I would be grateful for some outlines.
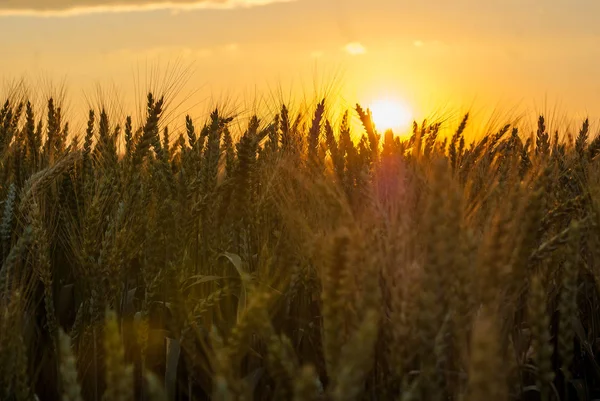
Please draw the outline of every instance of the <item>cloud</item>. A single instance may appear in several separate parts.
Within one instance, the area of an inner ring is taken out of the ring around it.
[[[2,0],[0,4],[0,16],[62,17],[95,14],[118,13],[152,11],[170,11],[175,13],[183,11],[189,11],[205,9],[225,9],[248,8],[262,6],[274,3],[292,2],[297,0]]]
[[[349,54],[353,56],[365,54],[368,50],[359,42],[352,42],[350,43],[349,43],[344,46],[344,50]]]

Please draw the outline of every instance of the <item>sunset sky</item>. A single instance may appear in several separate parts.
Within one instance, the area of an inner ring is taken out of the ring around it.
[[[506,0],[502,1],[446,0],[217,0],[211,1],[173,0],[169,2],[137,0],[0,0],[0,74],[6,85],[23,76],[33,85],[41,79],[66,83],[74,111],[85,94],[93,94],[96,85],[117,87],[124,100],[134,97],[134,78],[149,65],[164,64],[177,58],[185,65],[194,62],[186,88],[190,91],[196,89],[194,100],[199,104],[209,97],[251,98],[253,94],[273,92],[282,87],[287,94],[312,90],[314,82],[325,84],[335,82],[336,91],[348,103],[373,101],[388,96],[403,99],[419,116],[443,105],[466,108],[475,103],[482,106],[521,106],[541,111],[545,102],[575,116],[600,116],[600,26],[597,22],[600,6],[597,0]]]

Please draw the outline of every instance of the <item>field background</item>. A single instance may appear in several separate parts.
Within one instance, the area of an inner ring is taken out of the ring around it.
[[[377,131],[368,110],[357,105],[341,115],[334,99],[316,99],[306,111],[280,105],[275,111],[239,120],[217,108],[204,120],[183,117],[178,124],[169,119],[168,101],[159,93],[148,93],[139,123],[130,117],[113,117],[108,106],[91,109],[85,129],[72,129],[63,116],[60,101],[51,97],[39,108],[16,92],[0,108],[0,399],[5,400],[273,400],[591,400],[599,397],[598,254],[600,247],[600,140],[584,120],[575,131],[554,131],[542,115],[531,129],[508,124],[491,131],[475,125],[473,139],[464,138],[470,115],[466,114],[457,124],[433,120],[416,123],[407,137]]]

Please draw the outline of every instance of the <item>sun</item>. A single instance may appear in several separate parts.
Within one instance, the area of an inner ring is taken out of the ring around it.
[[[413,114],[411,108],[402,101],[391,99],[379,99],[370,104],[369,109],[371,110],[373,122],[378,131],[385,131],[389,129],[395,130],[403,130],[407,128],[411,125],[413,118]]]

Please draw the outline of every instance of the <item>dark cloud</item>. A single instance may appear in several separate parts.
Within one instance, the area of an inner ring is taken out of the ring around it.
[[[0,0],[0,16],[71,16],[84,14],[130,12],[141,11],[164,10],[182,11],[198,9],[228,9],[260,6],[278,2],[286,2],[295,0]]]

